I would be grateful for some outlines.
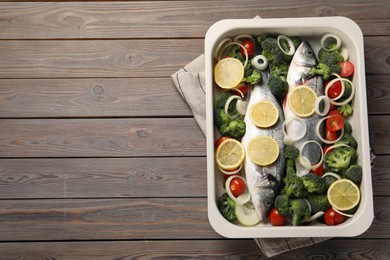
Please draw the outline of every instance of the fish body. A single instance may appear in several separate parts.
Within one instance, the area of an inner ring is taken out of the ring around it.
[[[279,155],[276,162],[268,166],[259,166],[252,162],[248,155],[245,157],[244,166],[246,179],[249,191],[251,195],[252,201],[260,220],[264,221],[267,217],[271,209],[274,199],[277,194],[284,175],[285,161],[283,153],[284,151],[284,137],[282,129],[284,118],[282,110],[276,99],[272,94],[266,85],[268,75],[263,72],[263,84],[254,86],[250,94],[248,105],[248,109],[244,119],[246,126],[246,132],[241,141],[246,151],[250,140],[257,136],[270,136],[274,138],[278,144],[279,148]],[[259,128],[253,123],[249,115],[249,110],[252,105],[263,100],[271,101],[276,107],[279,113],[279,117],[277,123],[273,126],[269,128]]]
[[[296,51],[294,55],[288,70],[287,80],[289,87],[289,93],[295,86],[306,85],[312,88],[318,96],[324,95],[324,88],[321,76],[313,76],[310,71],[316,64],[316,57],[312,48],[308,42],[303,41]],[[306,141],[313,140],[321,144],[320,140],[316,134],[316,125],[321,118],[322,117],[315,113],[308,118],[301,118],[306,126],[306,133],[302,138],[292,144],[300,150]],[[303,124],[297,121],[291,120],[291,123],[286,124],[286,131],[288,135],[292,140],[296,140],[298,136],[300,136],[303,130]],[[311,162],[317,162],[321,155],[318,146],[309,146],[302,151],[302,156],[306,157]],[[285,119],[287,120],[292,117],[296,117],[296,116],[289,106],[286,98],[283,103],[283,107]],[[306,175],[309,171],[297,161],[296,164],[297,169],[296,172],[298,176]]]

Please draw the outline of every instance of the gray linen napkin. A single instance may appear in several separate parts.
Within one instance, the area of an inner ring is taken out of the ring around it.
[[[197,58],[171,76],[172,79],[176,87],[193,112],[194,118],[206,137],[206,115],[205,92],[205,82],[204,77],[205,57],[203,53]],[[269,257],[277,255],[287,251],[315,244],[328,239],[324,237],[317,237],[313,238],[254,238],[259,247],[266,256]]]

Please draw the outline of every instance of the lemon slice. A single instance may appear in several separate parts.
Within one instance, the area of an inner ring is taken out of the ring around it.
[[[360,192],[359,188],[356,184],[351,181],[347,179],[341,179],[332,183],[327,192],[327,196],[330,204],[335,208],[341,211],[349,210],[357,206],[360,200]]]
[[[220,87],[224,89],[231,89],[235,87],[243,80],[244,74],[244,67],[242,63],[238,59],[232,58],[224,58],[219,61],[216,65],[214,69],[214,77],[216,84]]]
[[[292,89],[288,95],[288,103],[294,113],[299,117],[308,117],[310,116],[315,112],[317,95],[311,87],[304,85],[300,85],[302,86],[297,86]]]
[[[249,140],[247,149],[248,155],[251,160],[256,164],[262,166],[266,166],[271,164],[276,161],[279,155],[279,147],[277,143],[272,137],[268,136],[257,136]]]
[[[243,163],[245,156],[245,151],[243,146],[240,142],[235,139],[227,139],[220,144],[216,151],[216,161],[219,167],[224,170],[233,170],[238,168]]]
[[[272,102],[266,101],[259,101],[251,106],[250,109],[250,114],[249,114],[252,121],[255,125],[259,127],[266,128],[273,126],[277,121],[279,117],[279,113],[276,107]]]

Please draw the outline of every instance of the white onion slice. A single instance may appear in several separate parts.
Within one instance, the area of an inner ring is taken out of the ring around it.
[[[329,87],[335,82],[339,80],[343,82],[344,81],[349,83],[352,89],[352,91],[349,97],[343,101],[342,102],[338,102],[336,101],[339,97],[340,95],[334,99],[330,99],[330,103],[335,104],[333,105],[340,106],[348,103],[353,99],[355,92],[355,87],[353,83],[348,79],[347,78],[343,78],[339,77],[341,78],[336,78],[332,80],[328,83],[326,87],[325,92],[327,94]],[[344,85],[343,88],[344,90]]]
[[[221,40],[218,44],[214,51],[213,56],[215,59],[220,60],[220,55],[219,55],[222,49],[222,47],[224,47],[223,49],[225,48],[224,44],[227,44],[232,42],[232,39],[230,38],[225,38]]]
[[[343,57],[345,62],[346,61],[349,59],[349,53],[347,48],[343,47],[341,49],[341,54]]]
[[[268,64],[268,62],[267,58],[263,55],[257,55],[251,59],[251,63],[253,67],[259,70],[263,70],[267,68]]]
[[[231,199],[237,203],[238,202],[243,201],[243,198],[247,198],[242,195],[249,196],[250,198],[250,196],[247,185],[245,178],[239,175],[230,175],[232,176],[228,177],[225,183],[225,188],[228,195]],[[244,193],[237,197],[235,197],[232,193],[230,189],[230,183],[234,178],[238,178],[242,180],[243,181],[245,185],[245,189]],[[241,196],[243,196],[239,199],[237,199]],[[245,195],[246,194],[248,195]]]
[[[324,155],[325,155],[330,152],[330,150],[340,147],[351,147],[349,146],[348,145],[343,143],[338,143],[340,144],[335,144],[329,147],[326,151]]]
[[[241,96],[243,99],[245,97],[244,93],[239,89],[241,87],[245,85],[246,84],[240,83],[235,89],[234,87],[234,91],[237,91]]]
[[[332,51],[336,50],[340,48],[342,43],[341,39],[337,34],[331,33],[327,33],[323,35],[321,39],[321,44],[322,48],[323,48],[327,51]],[[331,48],[328,48],[326,47],[330,44],[326,44],[327,41],[332,40],[332,39],[336,41],[336,45],[335,46]]]
[[[241,34],[236,36],[235,36],[233,40],[234,42],[238,42],[242,39],[253,39],[253,36],[249,34]]]
[[[234,119],[238,117],[240,115],[237,112],[232,115],[229,114],[229,108],[230,104],[234,99],[241,100],[243,99],[241,97],[236,95],[233,95],[229,97],[226,102],[224,108],[224,110],[226,114],[230,119]]]
[[[252,226],[257,224],[260,220],[260,219],[252,203],[248,202],[243,204],[237,203],[236,202],[235,210],[235,214],[237,218],[237,219],[242,225],[247,226]]]
[[[327,140],[324,138],[322,136],[320,132],[320,127],[322,123],[323,122],[333,116],[327,116],[322,118],[317,122],[316,127],[316,134],[317,136],[323,143],[328,144],[333,144],[339,141],[340,141],[344,134],[344,128],[341,129],[341,132],[339,136],[336,140],[333,141]]]
[[[310,213],[312,210],[312,208],[310,203],[305,197],[304,199],[306,202],[309,208]]]
[[[281,51],[287,55],[291,56],[292,55],[293,55],[295,51],[295,47],[291,39],[288,37],[284,35],[279,35],[277,38],[277,43]],[[281,45],[281,40],[286,40],[289,46],[289,50],[288,51],[283,49],[283,47]]]
[[[348,214],[340,211],[337,209],[333,207],[332,208],[333,210],[341,215],[348,217],[350,217],[350,218],[354,216],[352,214]]]
[[[238,98],[236,105],[236,109],[238,114],[242,116],[245,115],[247,107],[247,102],[243,101],[239,99]]]
[[[338,179],[338,180],[341,179],[340,175],[337,174],[332,172],[327,172],[323,175],[322,176],[323,179],[325,176],[332,176]]]
[[[305,222],[307,222],[308,223],[318,219],[324,215],[325,213],[324,211],[320,211],[316,213],[315,214],[308,218],[307,218]]]
[[[237,168],[237,169],[230,171],[223,170],[222,168],[218,167],[218,168],[223,174],[228,175],[234,175],[238,173],[239,173],[242,168],[243,164],[241,164],[240,167]]]
[[[321,144],[316,141],[312,140],[307,140],[309,141],[304,142],[299,150],[299,156],[298,158],[301,165],[307,169],[313,169],[317,168],[322,165],[324,157],[323,149],[322,148]],[[307,158],[302,156],[302,152],[305,145],[310,144],[308,143],[313,143],[319,146],[320,148],[321,153],[321,157],[320,161],[316,164],[312,165]]]
[[[218,54],[217,60],[220,60],[222,58],[220,54],[222,53],[222,51],[229,46],[233,45],[237,45],[241,47],[244,51],[245,55],[245,62],[243,66],[245,68],[248,62],[249,57],[248,54],[248,53],[245,47],[241,44],[237,42],[233,42],[235,41],[231,42],[230,42],[223,46],[223,50],[221,47],[221,49]]]
[[[316,100],[315,106],[316,110],[316,113],[321,116],[324,116],[329,112],[330,108],[330,103],[329,98],[325,95],[321,95],[323,96],[319,96]],[[321,112],[319,107],[321,103],[321,101],[323,101],[325,106],[323,110]]]
[[[285,120],[282,127],[285,138],[284,139],[285,143],[286,145],[288,141],[288,145],[292,145],[290,144],[300,140],[306,135],[307,127],[303,119],[298,117],[291,116],[286,119]],[[304,130],[302,132],[301,130],[301,135],[298,136],[295,140],[291,138],[288,134],[286,130],[286,126],[293,120],[301,121],[299,122],[304,126]]]

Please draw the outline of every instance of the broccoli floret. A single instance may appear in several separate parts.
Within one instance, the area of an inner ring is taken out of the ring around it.
[[[272,94],[279,100],[283,100],[283,99],[286,95],[288,91],[288,83],[280,77],[275,77],[274,75],[270,75],[268,80],[267,85]]]
[[[311,193],[323,193],[326,191],[326,187],[325,183],[321,177],[313,173],[309,173],[301,177],[302,179],[303,185],[308,192]]]
[[[358,144],[355,138],[349,133],[344,133],[343,137],[335,144],[345,144],[355,149],[356,151]]]
[[[215,117],[215,123],[218,128],[220,128],[222,124],[226,123],[230,121],[230,119],[226,114],[224,110],[225,109],[216,109],[214,119]]]
[[[253,73],[255,69],[254,68],[251,62],[248,62],[245,67],[244,70],[244,76],[245,78],[250,77]],[[244,66],[245,60],[245,59],[242,62]]]
[[[347,133],[352,134],[352,127],[350,123],[349,124],[348,120],[344,120],[344,133]]]
[[[345,116],[346,117],[347,117],[353,114],[353,107],[349,104],[348,103],[343,105],[342,105],[338,107],[337,106],[337,110],[339,110],[341,114]]]
[[[359,185],[361,183],[362,179],[362,172],[363,174],[362,167],[359,165],[352,165],[346,170],[345,174],[345,178],[349,179],[350,180]]]
[[[275,206],[280,214],[284,216],[289,216],[289,212],[290,200],[288,196],[284,194],[279,194],[275,199],[275,203],[274,201]]]
[[[270,63],[276,63],[274,64],[284,63],[288,63],[290,62],[292,57],[287,55],[281,51],[279,47],[276,39],[272,37],[267,38],[261,42],[262,51],[262,55],[264,55]]]
[[[275,77],[283,77],[285,79],[287,77],[288,69],[289,69],[288,65],[284,63],[281,63],[275,64],[274,63],[270,65],[270,74],[274,76]]]
[[[216,102],[216,108],[219,109],[224,109],[225,105],[227,101],[232,95],[232,93],[228,92],[222,92],[219,96]]]
[[[229,197],[227,193],[222,194],[217,200],[217,206],[224,218],[231,222],[236,220],[237,218],[235,214],[235,202]]]
[[[319,63],[315,68],[314,66],[311,70],[311,73],[315,75],[321,75],[324,80],[325,80],[329,79],[333,72],[339,74],[341,70],[341,68],[339,64],[328,65],[324,63]]]
[[[331,175],[327,175],[323,177],[322,178],[325,184],[327,190],[329,188],[332,183],[338,180],[339,179]]]
[[[292,160],[296,159],[299,155],[299,152],[298,148],[297,148],[293,146],[285,146],[284,151],[284,157],[290,159],[294,159]]]
[[[344,61],[344,58],[341,53],[340,50],[328,51],[322,48],[321,48],[318,53],[318,57],[319,63],[323,63],[329,66],[335,64],[339,63]]]
[[[293,198],[301,198],[305,196],[306,195],[306,191],[303,184],[302,178],[301,178],[297,176],[290,176],[287,180],[283,189],[283,193],[287,195],[288,197]]]
[[[261,73],[257,70],[255,68],[252,72],[252,74],[247,77],[246,78],[246,82],[252,85],[259,84],[262,78]]]
[[[307,198],[311,206],[312,214],[314,214],[321,211],[325,211],[330,208],[330,204],[328,200],[327,195],[309,195]]]
[[[222,124],[219,130],[220,130],[220,133],[224,136],[228,136],[237,139],[239,139],[244,136],[246,129],[246,125],[244,121],[240,118],[235,118],[237,119],[230,120],[229,122]]]
[[[296,36],[292,36],[294,37],[290,37],[290,38],[292,41],[295,48],[296,49],[298,48],[301,43],[302,42],[300,38]]]
[[[292,223],[294,226],[298,226],[299,225],[306,219],[310,217],[311,213],[309,206],[306,200],[302,198],[298,199],[295,199],[291,200],[290,205],[290,213],[292,216]]]
[[[352,87],[350,83],[348,82],[343,82],[344,84],[344,90],[343,94],[340,98],[340,100],[344,100],[348,98],[349,98],[352,93]]]
[[[340,172],[348,168],[350,164],[354,159],[356,155],[356,151],[354,148],[350,147],[338,147],[340,148],[336,148],[332,151],[326,154],[325,159],[325,168],[330,171],[335,172]]]

